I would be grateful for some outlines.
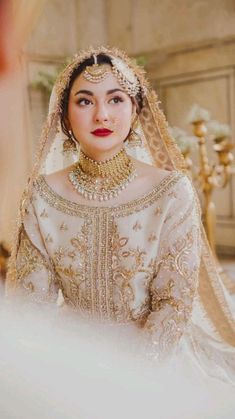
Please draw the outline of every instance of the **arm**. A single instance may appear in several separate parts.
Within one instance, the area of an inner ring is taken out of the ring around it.
[[[48,254],[43,241],[34,207],[31,201],[26,208],[22,209],[22,221],[19,232],[19,236],[14,264],[14,268],[10,271],[7,279],[6,290],[7,296],[17,295],[35,302],[52,302],[56,301],[58,292],[58,287],[56,283],[56,277]]]
[[[145,326],[145,332],[150,333],[151,341],[151,345],[153,352],[159,356],[163,356],[171,352],[177,345],[186,327],[191,315],[194,297],[198,286],[198,276],[200,261],[200,217],[197,211],[197,206],[192,188],[187,178],[183,178],[177,187],[171,198],[171,204],[167,213],[162,229],[159,246],[159,254],[156,260],[156,268],[152,283],[150,285],[151,311],[147,319]]]

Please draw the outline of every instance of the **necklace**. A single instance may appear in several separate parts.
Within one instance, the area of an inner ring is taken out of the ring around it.
[[[72,169],[69,173],[69,179],[76,191],[86,198],[93,200],[105,201],[118,196],[137,175],[137,174],[132,161],[123,147],[116,155],[111,158],[101,162],[98,162],[86,156],[81,149],[80,152],[79,161],[75,163]]]

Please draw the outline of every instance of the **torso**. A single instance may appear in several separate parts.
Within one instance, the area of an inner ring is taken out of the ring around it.
[[[131,198],[129,191],[124,202],[107,202],[99,208],[93,204],[86,205],[72,189],[71,196],[58,182],[65,183],[66,171],[61,172],[46,178],[40,177],[35,184],[34,206],[40,231],[48,254],[55,270],[59,284],[67,304],[79,311],[89,313],[103,319],[111,319],[123,322],[132,321],[142,321],[148,313],[149,307],[149,287],[155,273],[155,261],[158,254],[158,248],[163,224],[168,212],[168,208],[172,198],[172,192],[179,183],[182,175],[176,172],[168,172],[149,169],[143,166],[138,168],[143,172],[135,184],[135,199]],[[145,188],[140,191],[141,181]]]

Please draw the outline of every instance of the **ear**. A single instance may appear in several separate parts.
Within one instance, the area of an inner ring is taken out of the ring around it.
[[[68,117],[65,117],[64,120],[65,126],[68,131],[71,130],[71,125],[69,120]]]
[[[131,98],[132,104],[132,115],[136,115],[137,111],[137,104],[135,98]]]

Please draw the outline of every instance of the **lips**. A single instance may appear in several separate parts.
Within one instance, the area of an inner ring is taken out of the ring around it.
[[[113,131],[112,131],[108,129],[103,128],[101,129],[97,129],[92,132],[91,133],[96,136],[103,137],[107,136],[111,134],[112,134]]]

